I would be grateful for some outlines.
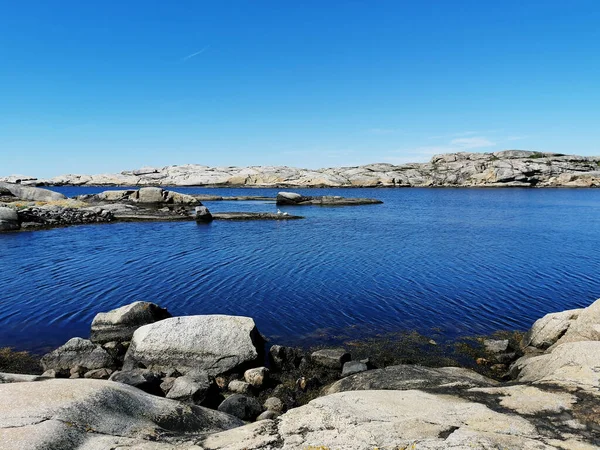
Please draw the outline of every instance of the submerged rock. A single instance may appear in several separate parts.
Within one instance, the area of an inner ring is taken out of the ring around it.
[[[104,313],[98,313],[94,318],[91,327],[91,335],[90,340],[93,342],[103,344],[113,341],[119,342],[130,341],[133,335],[135,330],[141,326],[159,321],[173,316],[164,308],[149,302],[138,301]]]
[[[259,357],[259,349],[262,349],[262,339],[253,320],[247,317],[219,315],[205,315],[200,316],[174,317],[140,327],[135,331],[128,351],[125,357],[124,368],[133,368],[141,366],[157,371],[176,370],[183,374],[204,369],[211,376],[247,368],[257,362]]]

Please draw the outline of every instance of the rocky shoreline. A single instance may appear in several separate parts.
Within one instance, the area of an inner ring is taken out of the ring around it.
[[[352,167],[329,168],[314,170],[283,166],[211,167],[192,164],[159,168],[149,167],[115,174],[81,175],[68,174],[48,179],[39,179],[29,176],[11,175],[0,180],[25,185],[49,186],[178,186],[275,187],[279,188],[302,187],[600,187],[600,157],[591,157],[520,150],[506,150],[492,153],[469,153],[465,152],[434,155],[428,163],[413,163],[398,165],[381,163]]]
[[[600,299],[586,308],[549,314],[538,320],[514,349],[506,340],[490,340],[483,342],[490,357],[510,367],[510,379],[503,383],[461,367],[427,367],[416,365],[399,365],[375,368],[370,360],[355,360],[344,348],[327,348],[308,353],[301,349],[271,345],[268,349],[252,318],[217,315],[173,317],[164,307],[141,301],[95,316],[91,326],[90,339],[74,338],[42,358],[43,375],[0,374],[0,449],[76,448],[87,449],[123,448],[150,449],[301,449],[446,448],[591,449],[600,446]]]

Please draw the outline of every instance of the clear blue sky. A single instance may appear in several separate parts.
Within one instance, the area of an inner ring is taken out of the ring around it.
[[[0,175],[17,173],[42,177],[70,173],[114,172],[149,165],[197,163],[211,165],[292,165],[312,168],[378,162],[427,161],[433,153],[452,151],[491,151],[514,148],[594,155],[600,154],[600,1],[486,1],[376,1],[257,1],[65,1],[0,0]]]

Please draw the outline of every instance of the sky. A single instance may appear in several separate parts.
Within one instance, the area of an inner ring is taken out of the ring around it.
[[[136,1],[0,0],[0,176],[14,174],[47,177],[70,173],[110,173],[142,167],[192,163],[216,166],[283,165],[312,168],[356,165],[377,162],[425,162],[435,153],[519,149],[591,155],[600,155],[600,4],[597,0],[410,1],[362,0]]]

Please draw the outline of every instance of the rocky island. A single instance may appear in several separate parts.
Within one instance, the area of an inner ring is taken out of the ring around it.
[[[600,186],[600,157],[591,157],[520,150],[507,150],[491,153],[470,153],[464,152],[436,155],[428,162],[397,165],[381,163],[352,167],[329,168],[314,170],[283,166],[211,167],[193,164],[156,168],[150,167],[113,174],[87,175],[64,175],[48,179],[38,179],[34,177],[15,175],[0,179],[0,181],[17,182],[23,184],[57,186],[67,185],[108,186],[237,186],[260,187],[596,187]]]
[[[385,448],[446,449],[450,448],[565,449],[591,449],[600,446],[600,375],[600,299],[586,308],[549,314],[538,320],[515,349],[505,340],[483,341],[490,358],[500,361],[509,369],[510,378],[501,382],[461,367],[427,367],[416,365],[400,365],[376,368],[368,361],[355,361],[344,348],[327,348],[308,353],[301,349],[272,345],[266,352],[265,343],[252,318],[220,315],[172,317],[166,309],[152,303],[137,302],[95,316],[88,339],[76,337],[41,358],[44,372],[40,375],[0,373],[0,449],[119,448],[167,450],[196,449],[362,449]]]

